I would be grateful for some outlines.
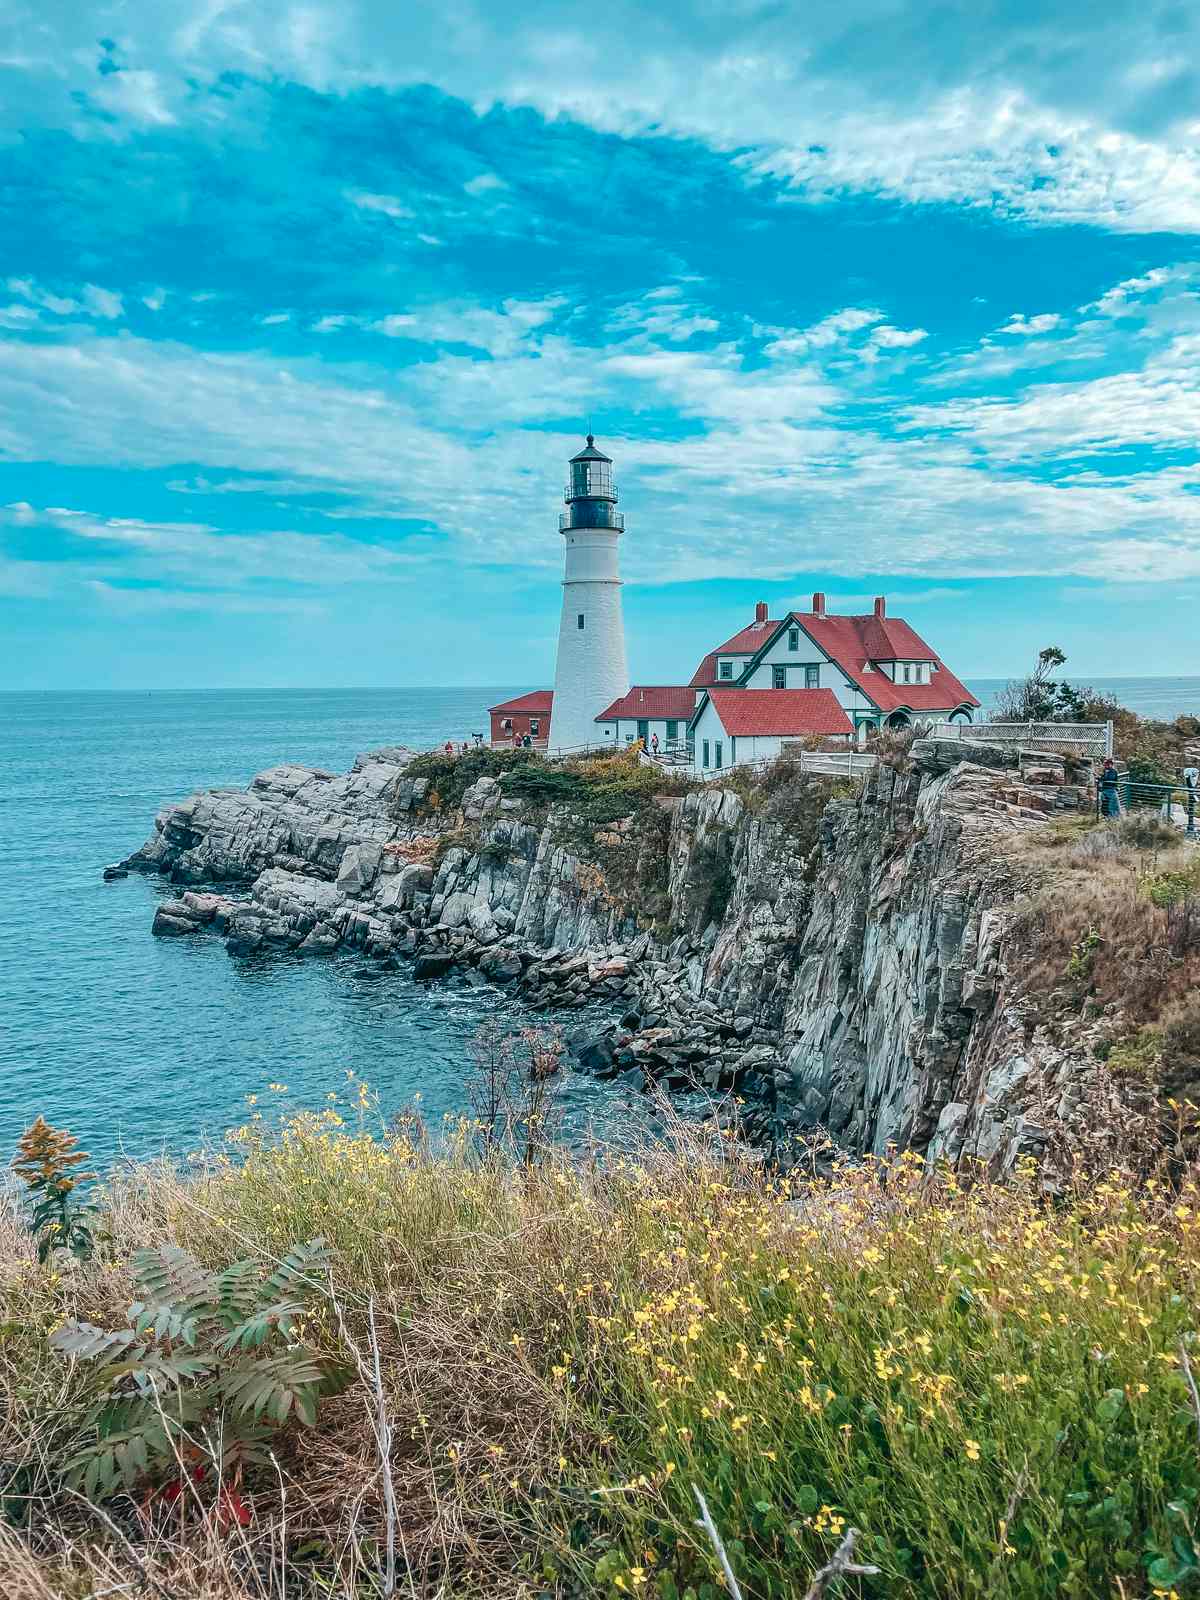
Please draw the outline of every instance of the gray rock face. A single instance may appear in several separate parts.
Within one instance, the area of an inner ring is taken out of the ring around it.
[[[152,837],[122,865],[128,868],[168,872],[176,882],[234,881],[251,882],[267,867],[280,866],[334,880],[350,846],[381,846],[400,835],[427,793],[427,780],[405,778],[401,763],[359,757],[361,765],[341,777],[297,765],[280,765],[258,774],[247,790],[225,789],[202,792],[159,812]]]
[[[640,929],[588,867],[555,843],[554,827],[530,826],[489,778],[468,789],[454,842],[435,866],[425,861],[445,820],[422,815],[425,782],[406,777],[400,751],[374,751],[342,777],[288,764],[264,771],[245,791],[211,790],[161,812],[151,839],[126,865],[167,873],[179,885],[225,880],[249,885],[242,900],[188,890],[159,909],[153,930],[164,938],[207,928],[226,933],[231,952],[359,950],[371,956],[411,955],[423,979],[472,962],[487,981],[515,984],[531,1004],[570,1007],[607,999],[623,1021],[592,1054],[606,1071],[755,1100],[761,1135],[821,1127],[852,1150],[884,1150],[890,1143],[1005,1166],[1043,1140],[1047,1095],[1070,1118],[1087,1052],[1041,1038],[1016,1003],[1020,957],[1005,942],[1015,883],[1005,837],[1048,820],[1024,790],[1013,800],[1014,753],[950,741],[917,741],[915,772],[877,767],[856,798],[827,805],[814,850],[722,789],[691,792],[672,810],[666,907],[660,926]]]

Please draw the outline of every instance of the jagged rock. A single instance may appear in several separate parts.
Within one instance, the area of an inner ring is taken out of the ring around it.
[[[115,864],[104,867],[102,875],[104,881],[113,881],[125,878],[129,876],[129,869],[122,865]]]
[[[382,850],[380,845],[373,843],[349,845],[342,856],[336,882],[339,892],[352,896],[359,896],[374,883],[382,861]]]
[[[157,908],[152,925],[152,933],[158,937],[169,937],[199,932],[201,925],[198,921],[185,914],[187,910],[178,902],[167,902]]]
[[[455,967],[455,956],[449,954],[431,953],[418,956],[413,967],[413,977],[418,980],[433,979],[444,975]]]
[[[481,971],[494,981],[507,982],[519,977],[522,971],[522,963],[520,955],[512,949],[493,948],[484,952],[480,959],[479,966]]]

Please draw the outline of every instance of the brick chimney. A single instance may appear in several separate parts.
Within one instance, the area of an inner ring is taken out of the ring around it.
[[[755,621],[756,625],[762,625],[766,623],[768,619],[768,607],[767,603],[761,601],[757,603],[755,611]]]
[[[826,603],[826,597],[824,593],[820,592],[814,592],[812,598],[812,611],[815,616],[822,617],[825,615]]]
[[[877,619],[882,620],[886,617],[886,599],[883,595],[875,598],[874,603],[874,614]]]

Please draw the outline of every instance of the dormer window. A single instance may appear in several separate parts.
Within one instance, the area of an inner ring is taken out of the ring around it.
[[[733,664],[732,660],[720,660],[718,668],[718,674],[720,679],[727,680],[731,680],[733,676]]]

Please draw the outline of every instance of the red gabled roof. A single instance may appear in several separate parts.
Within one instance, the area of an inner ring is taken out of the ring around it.
[[[489,708],[489,713],[548,713],[552,710],[553,690],[536,690]]]
[[[756,654],[763,644],[780,625],[780,620],[764,620],[753,623],[741,630],[717,649],[716,654]]]
[[[695,707],[695,692],[689,686],[645,686],[635,685],[623,696],[613,702],[593,720],[600,722],[621,719],[653,718],[690,719]]]
[[[934,651],[901,619],[879,617],[875,615],[849,616],[795,612],[793,618],[845,673],[851,682],[886,712],[902,707],[920,711],[950,711],[962,705],[978,706],[981,702],[939,661]],[[878,669],[865,670],[869,663],[899,659],[935,662],[930,684],[896,684]]]
[[[690,688],[704,688],[714,685],[718,682],[716,671],[717,654],[714,650],[704,657],[690,681]]]
[[[729,689],[710,689],[708,697],[727,733],[732,736],[819,736],[848,735],[853,732],[851,723],[830,689]]]
[[[716,663],[718,655],[735,655],[754,656],[781,624],[778,620],[764,619],[753,623],[742,629],[717,649],[705,655],[689,683],[692,688],[704,688],[727,680],[718,680]]]

